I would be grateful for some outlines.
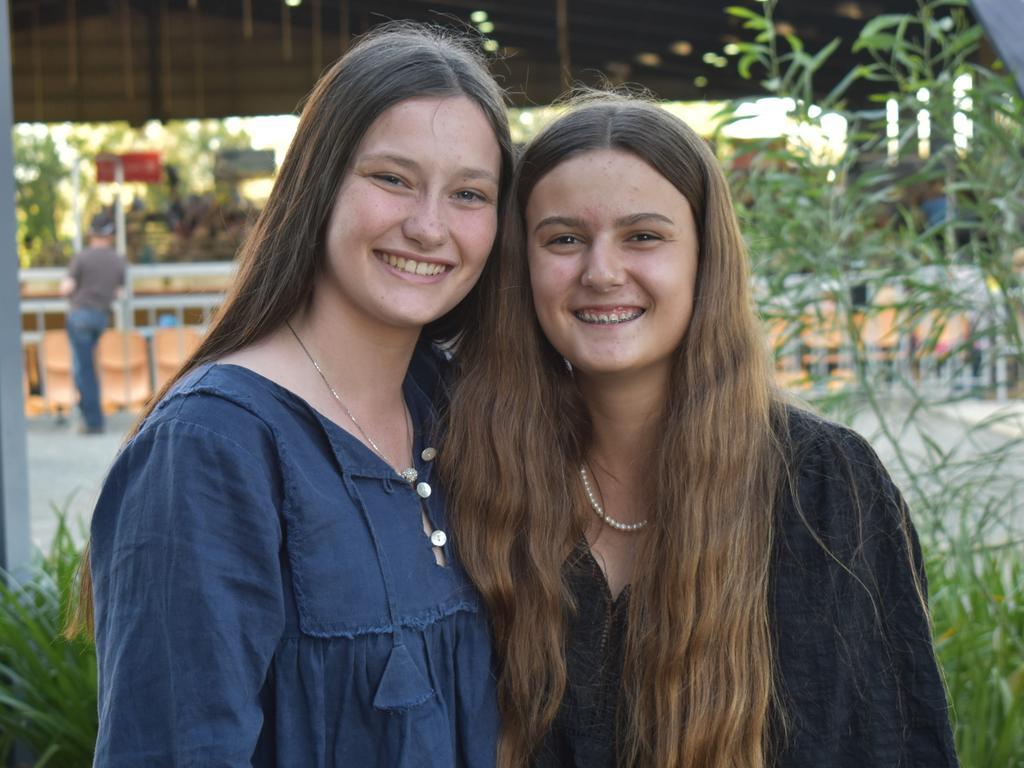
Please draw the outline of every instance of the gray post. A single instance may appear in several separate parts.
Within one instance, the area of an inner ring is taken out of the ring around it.
[[[23,355],[21,343],[20,287],[19,281],[14,208],[15,196],[11,134],[13,111],[8,1],[0,0],[0,568],[15,576],[30,562],[31,552],[23,382]]]

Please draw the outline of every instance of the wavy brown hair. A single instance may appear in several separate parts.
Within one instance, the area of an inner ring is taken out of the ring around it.
[[[615,149],[635,154],[672,183],[689,202],[699,234],[699,253],[692,320],[674,358],[654,455],[644,484],[649,523],[641,539],[631,586],[622,697],[624,732],[619,735],[619,754],[624,765],[658,768],[755,768],[769,761],[771,723],[778,721],[769,612],[769,569],[773,538],[772,511],[784,477],[785,408],[774,387],[762,334],[748,292],[748,263],[726,182],[711,149],[688,126],[655,105],[634,98],[608,95],[588,98],[544,129],[524,150],[513,181],[513,205],[508,209],[496,282],[476,308],[476,332],[466,336],[457,355],[461,373],[454,391],[441,467],[450,494],[452,522],[460,557],[490,610],[500,667],[498,689],[503,722],[498,763],[504,768],[527,765],[557,711],[566,686],[565,636],[573,602],[564,577],[568,559],[583,537],[588,517],[576,470],[591,440],[589,417],[571,373],[544,336],[533,311],[527,260],[524,214],[530,194],[540,179],[567,159],[592,150]]]
[[[490,124],[501,151],[498,216],[500,228],[512,173],[513,153],[507,118],[505,95],[488,71],[487,64],[472,38],[439,26],[396,22],[379,26],[363,37],[320,78],[306,99],[297,129],[266,204],[238,254],[238,273],[200,346],[143,410],[127,439],[132,437],[161,398],[190,370],[259,341],[275,331],[310,301],[316,281],[324,270],[326,229],[340,184],[364,135],[383,112],[406,99],[466,96],[480,108]],[[437,342],[451,342],[462,335],[481,298],[479,284],[447,315],[424,327],[424,335]],[[67,633],[93,632],[92,595],[88,547],[83,555],[78,605],[68,624]],[[480,281],[490,282],[496,259],[491,254]]]

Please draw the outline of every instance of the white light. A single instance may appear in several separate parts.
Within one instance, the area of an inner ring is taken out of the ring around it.
[[[525,126],[531,126],[534,122],[534,114],[529,111],[523,111],[518,115],[519,122]]]
[[[953,116],[954,143],[957,148],[965,151],[968,147],[973,134],[973,121],[969,114],[973,107],[973,100],[968,94],[974,84],[970,74],[963,74],[954,80],[953,100],[956,111]]]
[[[917,99],[921,102],[927,104],[930,99],[930,94],[927,88],[921,87],[917,92]]]
[[[297,7],[301,5],[302,0],[285,0],[285,4],[290,7]]]
[[[822,130],[828,137],[833,137],[837,140],[845,136],[848,128],[848,122],[844,116],[831,112],[823,115],[820,122]]]
[[[808,109],[808,115],[811,119],[815,119],[819,117],[822,113],[822,109],[817,105],[811,105]]]
[[[493,22],[489,21],[483,21],[478,26],[479,31],[484,34],[489,34],[494,31],[494,26]]]
[[[485,51],[493,53],[498,51],[500,47],[498,41],[492,39],[484,40],[483,47]]]
[[[471,13],[470,15],[470,19],[474,24],[478,24],[484,22],[488,20],[488,15],[486,11],[479,10]]]
[[[708,79],[703,76],[697,76],[693,81],[695,86],[699,88],[705,88],[708,84]]]
[[[899,154],[899,104],[897,100],[891,98],[886,101],[886,118],[887,154],[890,162],[896,162]]]
[[[834,182],[836,179],[836,173],[834,169],[829,169],[826,177],[828,182]]]
[[[736,55],[740,52],[740,48],[738,44],[734,43],[730,43],[724,46],[724,50],[725,54],[730,55]]]

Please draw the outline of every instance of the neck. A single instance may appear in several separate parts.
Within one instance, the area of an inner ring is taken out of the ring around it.
[[[579,387],[590,416],[592,428],[592,439],[587,458],[605,473],[618,479],[623,486],[632,487],[640,483],[640,475],[656,447],[658,421],[664,408],[666,381],[649,378],[633,377],[626,379],[615,377],[578,377]]]
[[[395,328],[361,322],[361,318],[335,311],[324,304],[314,301],[308,310],[297,314],[290,320],[292,327],[321,368],[330,384],[345,394],[352,408],[359,404],[360,410],[374,410],[384,408],[402,398],[401,388],[419,335],[420,328]]]

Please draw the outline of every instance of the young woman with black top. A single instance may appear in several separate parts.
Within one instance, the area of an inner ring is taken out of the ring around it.
[[[629,98],[600,97],[573,107],[527,145],[517,168],[497,283],[457,356],[461,371],[441,459],[462,559],[488,605],[495,635],[502,726],[498,765],[679,768],[956,766],[945,696],[930,637],[921,554],[905,505],[872,449],[855,433],[791,405],[775,386],[765,343],[749,297],[746,253],[724,178],[710,149],[691,129],[659,107]]]

